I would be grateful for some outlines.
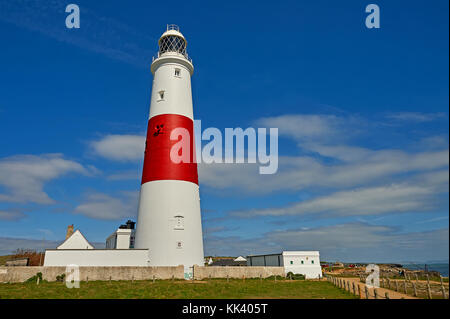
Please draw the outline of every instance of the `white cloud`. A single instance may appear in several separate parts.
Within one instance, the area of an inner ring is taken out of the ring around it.
[[[69,173],[75,173],[87,175],[91,174],[92,168],[86,168],[75,161],[64,159],[62,154],[45,154],[41,155],[19,155],[0,159],[0,185],[6,189],[6,192],[0,193],[0,201],[7,202],[49,204],[55,203],[43,189],[45,183],[58,178]]]
[[[125,191],[113,196],[101,193],[96,193],[88,194],[83,202],[74,209],[74,213],[84,215],[95,219],[112,220],[117,220],[125,218],[131,218],[137,216],[137,208],[139,196],[139,192],[125,192]]]
[[[390,213],[428,211],[437,207],[438,203],[435,195],[443,192],[448,191],[448,171],[443,171],[439,174],[447,177],[446,181],[442,184],[440,180],[433,184],[407,183],[384,186],[370,187],[345,191],[341,191],[299,202],[285,207],[256,210],[230,212],[231,215],[243,217],[264,216],[323,214],[325,213],[329,216],[347,216],[374,215]]]
[[[444,118],[446,115],[443,113],[433,113],[411,112],[396,112],[398,113],[393,113],[387,114],[387,118],[399,121],[416,122],[429,122],[440,118]]]
[[[345,127],[345,119],[332,115],[312,115],[292,114],[290,115],[285,115],[274,117],[261,118],[255,121],[255,125],[263,127],[275,127],[279,129],[279,134],[282,135],[288,136],[297,140],[320,140],[332,138],[336,138],[336,135],[341,133]]]
[[[9,220],[7,221],[17,220],[22,218],[26,216],[23,213],[23,212],[15,210],[11,211],[0,210],[0,220]]]
[[[93,152],[97,155],[101,156],[110,160],[123,161],[134,161],[138,160],[143,159],[144,155],[145,145],[145,136],[135,135],[107,135],[99,140],[90,142],[90,147]]]
[[[140,176],[138,175],[140,175],[138,170],[130,170],[128,171],[124,171],[115,173],[108,176],[107,175],[107,180],[113,181],[132,180],[139,180]]]
[[[328,163],[320,159],[308,156],[287,157],[283,156],[279,158],[279,168],[277,173],[272,175],[259,175],[257,165],[251,164],[199,164],[199,180],[201,184],[216,189],[226,190],[225,189],[254,194],[265,194],[276,191],[292,191],[306,189],[311,191],[319,189],[344,189],[384,182],[389,184],[401,180],[400,175],[413,174],[448,168],[448,150],[412,153],[395,150],[385,151],[375,151],[359,148],[355,151],[356,155],[352,156],[350,151],[345,152],[343,149],[321,150],[321,152],[336,157],[341,157],[342,161],[338,162]]]

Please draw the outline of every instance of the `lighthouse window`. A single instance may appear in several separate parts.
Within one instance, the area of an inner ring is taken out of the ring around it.
[[[184,230],[184,217],[180,215],[176,216],[175,217],[175,224],[174,229],[177,230]]]
[[[177,249],[181,249],[182,247],[182,242],[180,241],[178,241],[176,247]]]
[[[160,91],[158,92],[159,96],[159,100],[164,100],[164,97],[165,91]]]
[[[180,71],[182,70],[178,69],[175,69],[175,75],[176,77],[180,77]]]

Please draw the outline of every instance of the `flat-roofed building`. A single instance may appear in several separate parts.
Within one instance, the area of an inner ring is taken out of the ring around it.
[[[308,279],[322,278],[322,270],[320,264],[320,256],[319,251],[285,251],[276,254],[254,255],[247,256],[247,266],[275,266],[284,267],[286,274],[290,272],[297,274],[303,274]]]

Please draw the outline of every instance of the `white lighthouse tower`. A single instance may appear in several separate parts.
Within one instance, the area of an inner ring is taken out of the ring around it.
[[[204,261],[197,165],[195,161],[194,129],[193,124],[193,109],[191,87],[191,78],[194,68],[191,60],[188,56],[186,50],[187,42],[176,25],[168,25],[166,30],[159,39],[159,51],[157,56],[150,65],[153,79],[143,172],[140,195],[135,244],[135,248],[145,248],[149,249],[150,266],[174,266],[183,265],[187,268],[196,264],[203,265]],[[170,153],[172,147],[178,141],[171,139],[172,130],[181,128],[185,132],[189,132],[190,150],[183,149],[183,152],[189,151],[191,161],[178,163],[171,160]]]

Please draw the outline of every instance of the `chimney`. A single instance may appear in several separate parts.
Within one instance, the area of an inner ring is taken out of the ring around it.
[[[74,231],[74,226],[72,225],[74,224],[70,225],[67,227],[66,240],[72,235]]]

